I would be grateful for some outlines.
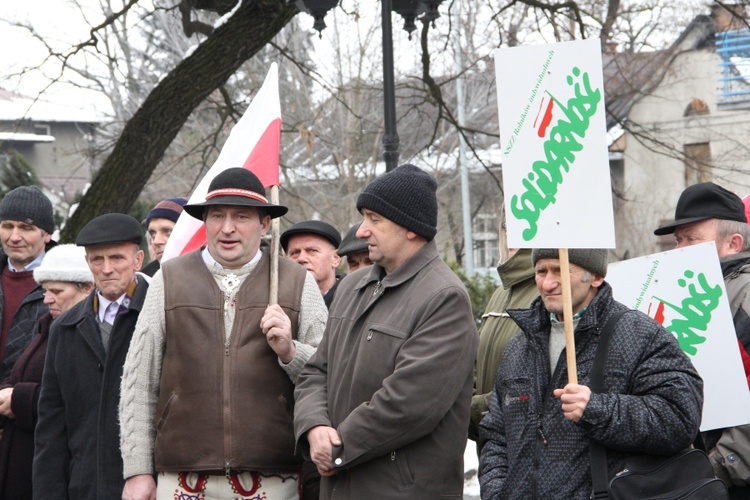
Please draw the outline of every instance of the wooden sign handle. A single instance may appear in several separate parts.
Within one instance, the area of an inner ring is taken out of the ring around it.
[[[566,354],[568,377],[568,382],[574,384],[578,384],[573,322],[572,303],[570,276],[570,269],[568,249],[561,248],[559,251],[559,256],[561,280],[563,304],[563,316],[566,345]]]
[[[279,219],[274,217],[271,221],[271,234],[270,257],[271,261],[269,302],[270,306],[278,303],[278,278],[279,256]],[[279,204],[279,186],[271,186],[271,203],[275,205]]]

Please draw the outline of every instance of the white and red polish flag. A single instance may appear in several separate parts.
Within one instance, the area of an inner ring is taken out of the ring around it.
[[[281,120],[280,102],[278,84],[278,66],[273,62],[262,86],[241,118],[233,128],[216,161],[205,175],[189,198],[188,204],[205,202],[209,185],[216,175],[230,167],[242,167],[253,172],[266,187],[279,185],[279,163]],[[164,251],[162,262],[197,249],[206,244],[206,234],[203,222],[183,212],[174,227]]]

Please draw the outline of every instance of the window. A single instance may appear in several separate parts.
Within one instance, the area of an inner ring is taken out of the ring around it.
[[[686,144],[684,147],[685,176],[686,186],[704,182],[708,182],[712,180],[712,160],[710,147],[710,143],[698,143],[696,144]]]
[[[499,229],[497,216],[489,214],[478,214],[474,220],[473,225],[474,255],[474,266],[477,268],[491,268],[497,265],[499,258]]]
[[[496,238],[495,240],[475,240],[474,245],[474,266],[477,268],[492,268],[498,265],[499,255],[498,242]]]
[[[37,135],[51,135],[51,129],[50,125],[46,124],[34,124],[34,133]]]
[[[704,101],[698,98],[693,98],[689,104],[688,104],[683,113],[684,117],[699,115],[709,114],[710,110],[708,104]]]

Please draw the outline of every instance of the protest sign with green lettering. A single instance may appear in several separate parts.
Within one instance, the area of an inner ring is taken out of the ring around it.
[[[600,41],[595,39],[545,45],[504,48],[496,50],[495,57],[501,144],[502,152],[508,246],[518,248],[613,248],[615,244],[609,163],[608,158]]]
[[[627,306],[648,314],[674,335],[683,351],[688,355],[704,381],[704,400],[701,430],[730,427],[750,422],[750,392],[741,359],[727,296],[715,245],[710,242],[611,264],[608,269],[607,280],[612,286],[615,298]]]

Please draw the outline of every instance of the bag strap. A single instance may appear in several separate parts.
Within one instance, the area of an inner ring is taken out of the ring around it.
[[[596,351],[589,377],[589,387],[592,393],[602,393],[604,386],[604,368],[608,352],[608,347],[616,324],[621,317],[628,311],[626,310],[613,314],[605,325],[600,334]],[[608,475],[606,449],[598,443],[590,441],[590,447],[589,451],[593,490],[592,499],[609,499],[608,486]]]

